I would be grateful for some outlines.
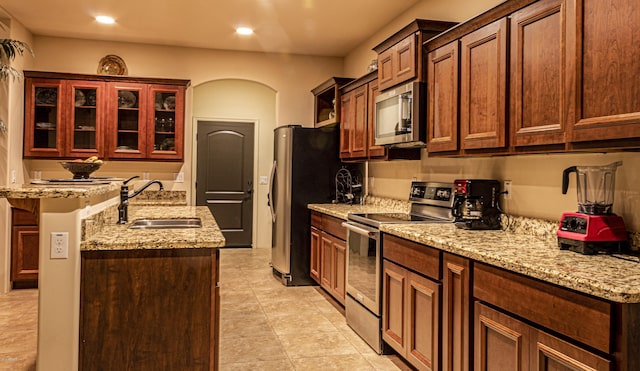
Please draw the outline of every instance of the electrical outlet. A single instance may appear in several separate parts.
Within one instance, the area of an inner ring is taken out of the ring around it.
[[[68,232],[51,232],[51,246],[50,259],[68,259]]]
[[[175,182],[184,182],[184,173],[182,172],[178,172],[180,173],[177,173],[175,178]]]
[[[511,185],[512,187],[512,181],[510,180],[505,180],[503,183],[503,192],[505,192],[505,199],[509,200],[512,196]]]
[[[11,184],[15,184],[17,180],[16,170],[11,170],[10,174],[10,178]]]
[[[149,172],[143,172],[143,180],[149,180]]]

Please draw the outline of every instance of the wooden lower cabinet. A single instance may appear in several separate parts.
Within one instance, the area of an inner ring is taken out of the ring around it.
[[[443,275],[442,280],[443,289],[442,300],[442,369],[453,371],[469,371],[470,367],[471,354],[472,316],[471,304],[472,300],[470,287],[471,279],[471,263],[469,259],[448,253],[443,253],[442,264]]]
[[[344,305],[346,286],[346,244],[344,240],[335,237],[322,231],[321,240],[321,263],[320,267],[321,285],[339,302]]]
[[[440,284],[425,277],[403,268],[385,259],[383,266],[383,340],[414,366],[420,370],[439,370],[439,361]]]
[[[38,280],[39,258],[39,227],[35,216],[33,213],[20,209],[12,208],[11,253],[11,280],[13,288],[26,288],[37,287]]]
[[[481,371],[502,370],[536,370],[540,371],[563,370],[611,370],[612,363],[586,350],[582,349],[526,324],[506,314],[480,303],[475,302],[475,370]]]
[[[159,249],[154,250],[83,251],[81,255],[80,322],[79,370],[196,370],[209,371],[218,369],[219,296],[218,279],[218,249]]]
[[[310,276],[340,303],[344,305],[346,293],[346,229],[342,227],[339,219],[313,211],[311,212],[311,247]]]
[[[311,227],[311,231],[310,235],[311,241],[311,250],[310,275],[313,280],[319,284],[321,283],[320,277],[320,273],[321,259],[320,261],[321,253],[321,231],[314,227]]]

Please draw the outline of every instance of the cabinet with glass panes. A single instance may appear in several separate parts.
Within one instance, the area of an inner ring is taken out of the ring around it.
[[[160,79],[71,74],[25,71],[25,129],[24,158],[85,158],[94,155],[104,159],[183,160],[184,122],[184,96],[189,80]]]

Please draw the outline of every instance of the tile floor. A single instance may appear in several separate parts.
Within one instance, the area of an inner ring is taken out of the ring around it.
[[[318,287],[286,287],[273,277],[269,265],[270,249],[222,249],[220,265],[221,303],[220,356],[220,370],[411,370],[396,356],[379,356],[346,325],[342,309]],[[5,295],[0,295],[0,370],[25,371],[35,370],[37,318],[37,290],[15,290]]]

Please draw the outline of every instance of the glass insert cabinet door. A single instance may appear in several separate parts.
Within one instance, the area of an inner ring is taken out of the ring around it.
[[[69,81],[69,97],[73,100],[69,105],[69,112],[68,119],[69,123],[67,133],[66,147],[67,156],[73,156],[82,157],[94,155],[101,157],[103,156],[103,124],[104,120],[103,97],[105,86],[104,82],[80,81]]]
[[[25,86],[27,106],[32,108],[25,111],[25,131],[24,156],[47,156],[58,157],[63,156],[64,150],[62,147],[64,133],[62,128],[63,118],[63,102],[62,100],[63,82],[59,80],[43,80],[31,79],[26,81]]]
[[[164,158],[170,159],[182,155],[183,116],[176,112],[183,112],[184,102],[184,88],[180,87],[163,85],[149,87],[150,103],[148,112],[153,113],[152,121],[149,127],[150,131],[148,138],[147,149],[149,157]]]
[[[111,108],[110,110],[114,117],[111,121],[115,127],[111,129],[112,141],[109,157],[133,158],[141,158],[145,156],[146,133],[146,116],[145,103],[147,100],[147,87],[143,84],[115,84],[110,90],[110,97],[109,101]]]

